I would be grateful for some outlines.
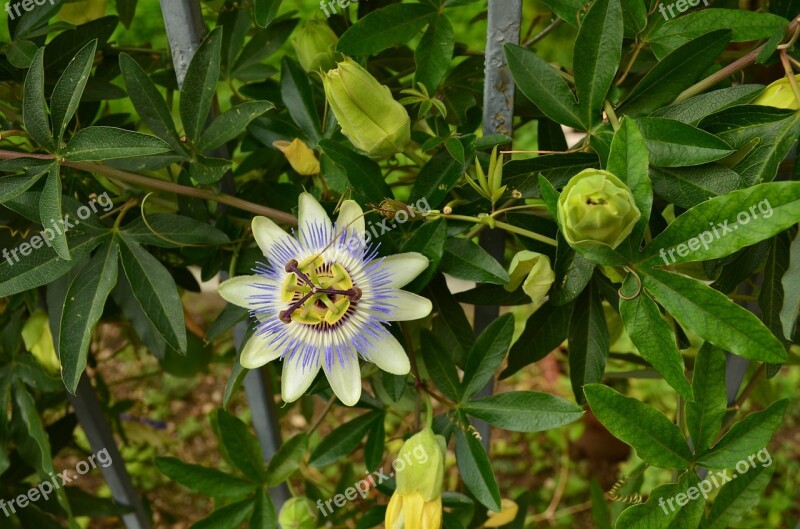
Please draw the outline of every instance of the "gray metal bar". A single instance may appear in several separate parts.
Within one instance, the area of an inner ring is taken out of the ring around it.
[[[204,31],[204,25],[199,0],[161,0],[161,8],[179,88],[181,87],[192,58],[202,42]]]
[[[488,23],[485,68],[483,130],[486,135],[498,133],[511,135],[513,131],[513,124],[515,85],[506,63],[503,48],[506,43],[519,44],[522,13],[522,0],[489,0],[488,9]],[[481,236],[481,246],[502,263],[505,239],[504,234],[501,230],[485,230]],[[499,307],[493,306],[475,307],[475,333],[480,333],[499,316]],[[475,427],[481,435],[483,445],[488,451],[492,427],[482,421],[475,421]],[[492,395],[494,382],[489,382],[478,395],[485,396]]]
[[[133,508],[132,512],[121,517],[127,529],[152,529],[150,517],[133,485],[115,441],[113,434],[105,418],[105,413],[96,396],[94,390],[88,377],[85,373],[81,378],[75,395],[68,395],[70,401],[76,412],[79,422],[85,432],[94,454],[106,449],[113,463],[107,467],[100,466],[101,471],[114,499],[117,503]]]

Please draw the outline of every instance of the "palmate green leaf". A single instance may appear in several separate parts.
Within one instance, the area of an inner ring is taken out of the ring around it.
[[[93,40],[80,50],[67,67],[55,86],[51,99],[51,113],[55,146],[59,148],[66,128],[74,115],[79,105],[89,78],[90,72],[94,61],[97,44],[97,40]]]
[[[743,420],[736,423],[731,428],[713,447],[698,457],[697,461],[705,467],[715,469],[732,468],[740,461],[747,460],[748,456],[754,454],[765,447],[781,423],[789,402],[787,398],[774,403],[764,410],[748,414]]]
[[[462,400],[470,397],[483,388],[492,377],[502,362],[511,344],[514,330],[514,319],[512,314],[505,314],[491,323],[480,335],[467,355],[461,387]]]
[[[304,432],[296,435],[282,444],[270,461],[267,470],[267,484],[274,487],[286,480],[299,469],[300,464],[308,446],[308,435]]]
[[[655,166],[664,167],[684,167],[703,164],[721,159],[731,154],[733,150],[725,141],[705,131],[678,121],[662,118],[639,118],[637,121],[650,153],[650,163]]]
[[[403,289],[413,292],[417,292],[430,281],[437,272],[444,252],[447,238],[447,226],[445,218],[431,222],[426,222],[414,230],[410,237],[405,241],[402,247],[402,252],[416,252],[420,253],[429,259],[430,263],[427,269]]]
[[[699,125],[703,129],[716,135],[737,151],[736,155],[731,157],[731,162],[735,163],[732,168],[750,184],[771,181],[775,178],[779,165],[785,158],[800,133],[800,114],[789,110],[753,105],[743,105],[725,109],[702,120]]]
[[[464,148],[464,158],[467,163],[461,163],[455,160],[449,152],[445,149],[439,151],[427,162],[418,175],[411,193],[410,201],[415,202],[425,197],[431,208],[437,208],[465,173],[471,160],[475,158],[475,136],[470,134],[459,138]]]
[[[703,529],[726,529],[735,524],[760,502],[763,494],[775,470],[775,465],[766,467],[757,463],[755,468],[750,468],[745,474],[735,474],[736,479],[728,482],[722,487],[715,499],[708,516],[704,520]],[[725,478],[719,477],[720,482]]]
[[[354,24],[341,36],[337,46],[337,50],[348,55],[369,55],[378,53],[390,47],[408,43],[427,25],[431,23],[437,12],[432,6],[425,4],[391,4],[379,9],[374,10]]]
[[[613,435],[634,448],[641,459],[650,465],[663,468],[688,469],[693,458],[685,439],[679,428],[662,413],[636,399],[624,396],[611,388],[600,384],[587,384],[584,388],[586,397],[593,412],[598,419]]]
[[[789,22],[785,19],[773,14],[734,9],[707,8],[674,18],[661,26],[645,39],[654,47],[657,57],[663,57],[668,51],[678,47],[691,39],[719,29],[732,29],[731,40],[735,42],[745,42],[769,38],[781,27],[785,28]]]
[[[590,130],[598,123],[602,121],[602,113],[603,103],[613,82],[622,56],[623,26],[622,6],[619,0],[595,0],[583,20],[575,40],[573,60],[573,70],[577,95],[580,102],[581,118],[586,130]]]
[[[646,292],[642,292],[632,299],[621,298],[619,305],[619,311],[626,330],[631,340],[638,350],[641,356],[646,360],[664,377],[665,381],[687,400],[692,400],[692,389],[684,374],[684,367],[682,355],[677,346],[673,330],[662,316],[659,307]],[[623,293],[627,296],[632,296],[638,285],[633,275],[629,274],[622,288]]]
[[[251,517],[255,508],[256,500],[252,498],[247,499],[215,510],[212,514],[192,525],[190,529],[236,529],[240,527],[244,521]]]
[[[529,49],[509,43],[503,48],[510,72],[521,92],[541,110],[549,118],[559,123],[582,130],[585,126],[581,117],[581,111],[576,101],[575,96],[565,80],[545,61]]]
[[[279,10],[282,0],[254,0],[253,5],[255,22],[261,27],[264,28],[268,27],[275,18]]]
[[[91,344],[94,329],[102,314],[107,298],[117,281],[118,269],[118,246],[115,240],[111,239],[90,259],[88,263],[77,275],[68,288],[61,317],[58,351],[60,361],[62,366],[61,375],[67,390],[74,394],[86,366],[88,351]]]
[[[102,161],[138,157],[165,153],[173,150],[166,142],[154,136],[113,127],[94,126],[79,130],[61,153],[64,158],[71,162]]]
[[[180,105],[180,114],[186,134],[191,139],[195,141],[199,139],[210,112],[219,79],[220,71],[222,32],[221,28],[215,28],[205,38],[193,57],[185,76],[181,90]]]
[[[257,492],[254,510],[249,523],[249,529],[278,529],[277,516],[273,502],[266,489],[262,488]]]
[[[129,97],[142,121],[154,134],[170,144],[173,150],[178,153],[183,153],[185,149],[179,138],[172,116],[162,96],[147,74],[135,60],[123,52],[120,56],[120,66]]]
[[[468,281],[474,281],[480,283],[505,284],[509,281],[509,277],[505,269],[485,250],[470,240],[464,239],[452,238],[447,240],[441,263],[441,269],[454,277]]]
[[[635,122],[629,118],[624,118],[612,141],[611,148],[607,165],[607,170],[621,179],[630,189],[641,215],[628,240],[629,251],[632,255],[638,250],[640,242],[648,226],[653,199],[653,192],[648,170],[649,166],[649,155],[644,139]]]
[[[52,247],[44,246],[31,252],[24,256],[17,252],[18,262],[9,253],[9,257],[0,261],[0,297],[6,297],[39,287],[54,281],[65,274],[75,266],[95,248],[107,238],[108,233],[70,237],[70,244],[72,260],[66,260],[60,257]]]
[[[259,485],[255,483],[238,478],[222,472],[216,469],[186,463],[178,459],[170,457],[158,457],[155,461],[155,465],[161,473],[192,491],[214,498],[241,498],[253,493]]]
[[[732,106],[748,103],[760,94],[765,86],[757,84],[747,84],[733,87],[720,89],[695,96],[678,103],[660,108],[651,113],[649,117],[658,117],[671,119],[695,126],[705,117]]]
[[[21,170],[26,174],[20,176],[8,176],[0,178],[0,204],[13,199],[17,197],[29,189],[44,176],[50,173],[53,168],[54,162],[31,159],[15,159],[14,162],[25,160],[24,167],[17,167],[16,163],[12,165],[5,162],[0,162],[0,172],[17,172]]]
[[[66,226],[61,222],[64,218],[62,211],[62,188],[60,174],[60,164],[53,164],[50,168],[40,197],[39,208],[39,214],[43,228],[51,228],[53,236],[50,242],[60,257],[66,260],[72,259],[67,241],[66,232]]]
[[[681,506],[675,501],[679,494],[683,494],[685,501],[688,497],[687,492],[692,487],[696,488],[700,481],[699,477],[694,470],[689,470],[681,475],[677,483],[666,484],[653,489],[647,502],[643,504],[631,506],[621,513],[616,522],[615,529],[697,529],[704,512],[704,499],[695,495],[695,500],[687,500],[688,504]]]
[[[556,277],[552,293],[549,301],[554,305],[561,306],[573,301],[582,293],[594,273],[595,265],[575,251],[563,238],[563,234],[559,233],[558,238],[554,271]]]
[[[706,341],[698,352],[693,371],[692,387],[694,399],[686,402],[686,423],[695,453],[703,453],[712,443],[722,426],[727,406],[727,398],[725,380],[726,355],[723,351]]]
[[[379,411],[371,411],[340,426],[321,441],[319,445],[312,451],[308,464],[318,468],[332,464],[342,457],[352,452],[360,443],[363,438],[378,420],[383,420],[384,414]]]
[[[173,278],[162,264],[128,235],[122,232],[119,239],[122,266],[133,293],[146,316],[169,346],[182,352],[186,351],[187,341],[183,307]]]
[[[220,440],[229,459],[246,477],[257,483],[263,483],[265,479],[265,472],[262,453],[258,441],[244,422],[241,419],[219,408],[215,414]]]
[[[288,57],[283,57],[281,64],[281,98],[292,119],[308,137],[310,141],[310,147],[314,148],[322,136],[320,129],[320,121],[314,99],[311,85],[307,75],[296,61]]]
[[[771,237],[800,221],[800,182],[775,182],[762,184],[728,193],[701,203],[681,215],[647,246],[640,262],[645,266],[707,260],[727,256],[741,249]]]
[[[783,304],[780,311],[780,318],[784,336],[787,340],[791,340],[797,323],[798,313],[800,310],[800,234],[795,236],[790,247],[789,266],[781,280],[784,291],[784,295]]]
[[[609,351],[609,335],[601,298],[596,288],[589,286],[576,301],[570,322],[568,335],[570,379],[573,391],[579,404],[585,402],[583,388],[586,384],[598,382],[602,380]]]
[[[322,140],[319,144],[324,154],[329,157],[332,163],[341,168],[349,185],[357,198],[361,198],[364,203],[371,203],[378,204],[388,197],[392,197],[392,193],[385,181],[380,167],[376,162],[365,156],[357,153],[351,149],[331,140]]]
[[[647,269],[641,274],[644,286],[677,322],[685,329],[696,334],[717,346],[736,355],[753,360],[777,363],[786,361],[787,355],[783,346],[754,314],[737,305],[724,295],[701,282],[681,275],[666,272],[656,269]]]
[[[33,140],[49,151],[55,150],[50,123],[48,110],[45,98],[44,47],[38,50],[33,60],[25,80],[23,106],[23,121],[25,128]]]
[[[456,459],[459,472],[464,483],[479,502],[491,511],[500,512],[500,493],[491,464],[481,442],[470,433],[465,432],[460,428],[455,428]],[[466,423],[466,419],[462,414],[462,418]]]
[[[656,64],[632,90],[620,105],[619,112],[632,116],[644,115],[662,107],[672,101],[684,90],[697,82],[725,49],[730,40],[730,30],[720,30],[707,34],[688,42],[668,55]]]
[[[444,14],[439,14],[429,25],[415,51],[415,62],[417,66],[414,84],[421,83],[432,92],[437,88],[446,74],[452,61],[454,48],[454,31],[451,23]]]
[[[574,304],[571,302],[562,306],[556,306],[548,303],[539,309],[533,316],[529,317],[522,333],[511,349],[508,356],[507,368],[500,375],[501,379],[508,377],[527,365],[542,359],[567,339],[570,321],[572,315]]]
[[[502,429],[521,432],[534,432],[543,431],[560,427],[578,420],[584,413],[580,407],[565,399],[551,394],[523,391],[512,391],[481,399],[467,401],[462,408],[464,412]]]
[[[215,119],[204,132],[197,143],[197,147],[200,152],[208,152],[223,145],[245,131],[251,121],[274,108],[273,103],[266,101],[253,101],[240,104],[225,112]]]
[[[747,187],[747,183],[737,172],[715,163],[711,163],[692,167],[678,168],[650,167],[650,176],[654,192],[662,198],[682,208],[689,209],[712,197],[714,197]]]
[[[172,248],[184,245],[196,245],[211,246],[228,244],[230,240],[226,234],[208,224],[183,215],[167,214],[151,214],[146,216],[146,223],[144,218],[140,217],[123,228],[123,232],[133,240],[140,244],[168,248]]]

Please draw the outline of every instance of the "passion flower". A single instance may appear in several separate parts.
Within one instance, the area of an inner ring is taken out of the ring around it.
[[[630,234],[641,215],[631,192],[621,180],[608,171],[595,169],[586,169],[574,176],[563,189],[557,204],[558,219],[565,239],[572,246],[604,246],[614,249]]]
[[[347,405],[355,405],[361,396],[361,376],[359,356],[391,374],[403,375],[409,372],[409,360],[402,346],[386,328],[388,322],[420,319],[428,315],[433,307],[428,299],[400,290],[430,265],[428,259],[419,253],[407,253],[378,258],[375,247],[364,243],[365,222],[361,208],[352,200],[344,201],[335,224],[331,222],[325,211],[309,193],[302,193],[299,200],[299,227],[291,236],[266,217],[254,217],[251,230],[267,261],[257,265],[252,276],[239,276],[223,282],[217,290],[227,301],[249,309],[255,322],[255,333],[243,348],[240,361],[244,367],[254,369],[276,359],[283,359],[281,391],[284,402],[292,402],[302,396],[322,368],[336,396]]]
[[[509,268],[510,281],[504,288],[511,293],[522,284],[523,291],[531,298],[534,311],[538,310],[548,299],[548,293],[555,280],[555,275],[549,257],[541,253],[525,250],[517,253],[513,258]]]

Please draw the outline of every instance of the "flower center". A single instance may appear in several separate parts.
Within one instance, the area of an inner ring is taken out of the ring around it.
[[[281,291],[281,300],[291,305],[279,313],[279,319],[287,325],[293,321],[309,326],[334,326],[349,314],[361,297],[363,291],[355,286],[348,271],[338,263],[327,263],[320,255],[300,263],[293,259],[286,264],[285,269],[288,274]]]

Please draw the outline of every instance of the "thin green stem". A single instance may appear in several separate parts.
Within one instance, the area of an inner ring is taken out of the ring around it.
[[[612,104],[606,99],[603,104],[604,104],[604,109],[609,120],[615,132],[618,130],[620,126],[619,121],[614,110]]]

